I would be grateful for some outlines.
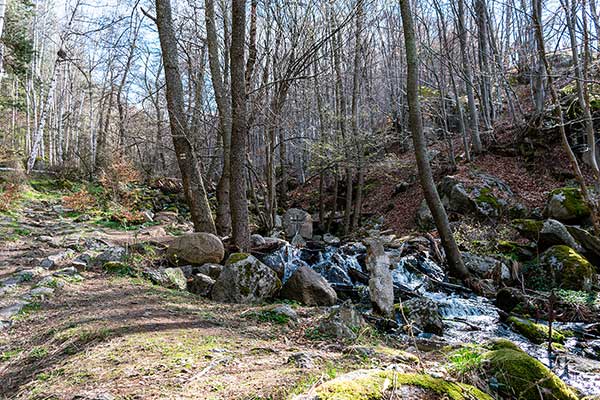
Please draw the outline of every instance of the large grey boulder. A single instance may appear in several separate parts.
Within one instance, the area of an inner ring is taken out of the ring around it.
[[[281,288],[281,282],[274,271],[270,268],[251,255],[243,253],[234,253],[229,257],[224,268],[216,282],[212,290],[212,299],[219,302],[236,303],[258,303],[274,297]]]
[[[312,239],[313,235],[312,216],[307,212],[293,207],[286,212],[283,218],[283,227],[288,238],[291,238],[297,235],[299,235],[306,239]]]
[[[207,263],[219,263],[223,260],[224,254],[224,247],[222,241],[216,236],[212,234],[203,232],[194,232],[185,234],[174,239],[170,244],[166,254],[169,261],[175,265],[186,264],[192,264],[201,265]]]
[[[394,302],[394,297],[392,273],[393,268],[389,258],[385,251],[381,241],[373,239],[366,242],[368,246],[366,261],[366,265],[367,269],[370,273],[369,282],[369,289],[371,301],[373,306],[374,312],[385,317],[392,317]]]
[[[578,251],[582,250],[581,246],[575,239],[567,227],[559,221],[554,219],[549,219],[544,221],[529,219],[517,219],[512,221],[512,225],[525,237],[538,243],[539,246],[544,248],[556,245],[565,245],[573,248]]]
[[[582,220],[590,216],[590,210],[584,200],[579,188],[569,187],[554,189],[549,194],[547,204],[544,213],[550,218],[556,219],[563,222],[570,222]]]
[[[539,272],[547,275],[546,280],[554,279],[554,283],[560,288],[574,290],[590,290],[596,282],[596,273],[595,269],[587,259],[582,256],[573,249],[564,245],[557,245],[549,248],[540,256],[540,264],[543,269]]]
[[[435,222],[432,214],[425,200],[423,200],[420,205],[417,211],[416,216],[416,222],[419,228],[423,230],[427,231],[431,230],[435,228]]]
[[[333,306],[337,301],[337,297],[336,293],[327,281],[321,275],[305,265],[301,265],[291,276],[285,283],[280,293],[280,297],[285,299],[297,301],[309,306]]]
[[[462,252],[462,258],[465,265],[469,270],[471,272],[477,275],[485,277],[497,272],[502,280],[509,280],[511,277],[510,269],[504,261],[488,256],[481,256],[467,252]]]
[[[464,215],[471,214],[478,217],[486,219],[495,219],[509,212],[509,209],[519,205],[515,197],[509,186],[505,182],[498,178],[484,173],[473,173],[466,179],[459,176],[447,176],[442,179],[438,186],[441,199],[446,209]]]

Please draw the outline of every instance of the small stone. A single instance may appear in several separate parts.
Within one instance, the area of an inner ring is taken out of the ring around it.
[[[205,297],[209,297],[213,287],[216,281],[209,276],[199,273],[193,276],[187,283],[187,288],[189,292]]]
[[[96,257],[96,261],[102,263],[114,261],[122,261],[126,257],[127,253],[126,249],[117,245],[116,247],[112,247],[106,250],[101,253]]]
[[[208,276],[215,280],[219,278],[220,275],[223,270],[224,266],[219,264],[206,263],[194,269],[196,271],[195,272],[203,274]]]
[[[64,268],[53,273],[54,276],[74,276],[78,275],[78,272],[76,268],[72,267],[66,267],[68,268]]]
[[[266,241],[264,237],[258,234],[253,234],[250,236],[251,246],[251,247],[256,248],[254,247],[259,247],[266,244]]]
[[[285,304],[281,304],[270,308],[269,311],[277,315],[281,315],[286,317],[290,320],[295,322],[298,320],[298,316],[296,312],[293,310],[291,306]]]
[[[298,368],[305,369],[312,369],[315,365],[314,361],[314,357],[311,353],[303,352],[299,352],[291,355],[288,359],[287,363],[296,365]]]
[[[331,245],[335,245],[340,244],[341,240],[337,237],[329,233],[325,233],[327,234],[323,235],[323,240],[326,244]]]

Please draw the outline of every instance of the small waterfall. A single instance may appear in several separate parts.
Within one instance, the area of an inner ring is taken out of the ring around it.
[[[392,271],[392,278],[395,285],[428,298],[435,302],[444,321],[444,332],[443,339],[449,343],[483,343],[493,338],[502,337],[510,340],[545,364],[550,366],[569,384],[589,394],[600,394],[600,383],[592,372],[578,368],[573,363],[567,362],[568,370],[561,369],[550,360],[544,345],[535,345],[500,322],[497,310],[489,299],[443,289],[438,285],[432,284],[432,280],[442,282],[447,280],[445,272],[431,257],[426,251],[418,250],[406,251],[402,248],[387,252],[395,265]],[[262,261],[278,272],[285,283],[300,266],[308,266],[320,274],[335,287],[352,287],[360,294],[360,298],[368,298],[368,287],[363,284],[367,272],[363,267],[366,250],[362,244],[354,243],[340,246],[328,246],[320,250],[302,249],[286,244],[275,252],[264,257]],[[564,344],[569,353],[569,357],[574,357],[584,364],[592,361],[580,357],[584,354],[579,341],[573,339]],[[562,328],[577,330],[577,327],[567,325]],[[561,328],[561,324],[556,324],[556,328]]]

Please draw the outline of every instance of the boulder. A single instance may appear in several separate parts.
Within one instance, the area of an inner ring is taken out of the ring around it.
[[[347,301],[340,305],[332,307],[331,312],[320,320],[317,330],[320,335],[345,340],[353,340],[357,337],[356,332],[367,325],[358,309],[357,311],[350,301]]]
[[[508,287],[504,287],[497,291],[495,302],[496,307],[508,313],[512,312],[517,306],[521,306],[526,303],[527,299],[521,290],[516,288]]]
[[[325,382],[312,389],[310,394],[296,398],[296,400],[379,400],[395,398],[402,399],[441,399],[464,400],[476,399],[481,400],[492,400],[493,397],[470,385],[463,383],[449,381],[426,374],[400,372],[394,369],[387,370],[362,370],[354,371]]]
[[[220,263],[224,257],[224,247],[222,241],[216,236],[212,234],[203,232],[194,232],[185,234],[174,239],[169,246],[166,254],[169,261],[175,265],[184,264],[192,264],[201,265],[207,263]]]
[[[517,219],[512,221],[512,225],[525,237],[538,243],[538,246],[544,248],[556,245],[566,245],[578,250],[579,251],[583,250],[579,244],[571,234],[565,225],[554,219],[550,219],[543,221],[528,219]]]
[[[550,331],[548,325],[533,322],[529,320],[520,318],[511,315],[506,321],[511,327],[511,328],[525,337],[535,344],[540,344],[547,343]],[[564,343],[565,339],[565,335],[554,327],[552,333],[552,341],[556,343]]]
[[[566,226],[567,230],[572,236],[581,246],[586,257],[596,265],[600,265],[600,239],[596,236],[592,234],[587,231],[576,226]]]
[[[540,263],[545,270],[553,276],[556,284],[561,288],[575,290],[591,290],[592,287],[596,280],[595,270],[589,261],[578,253],[573,249],[564,245],[557,245],[549,248],[540,256]]]
[[[329,245],[336,245],[340,244],[341,240],[337,237],[329,233],[325,233],[322,238],[323,242],[324,242]]]
[[[577,400],[578,396],[565,383],[543,364],[520,349],[511,342],[504,340],[499,340],[491,345],[491,351],[483,352],[480,356],[481,363],[477,367],[483,367],[483,370],[472,371],[481,377],[482,371],[490,383],[495,382],[495,388],[500,391],[499,398],[515,398],[526,400],[552,399],[557,400]]]
[[[394,304],[394,291],[392,275],[392,265],[388,256],[385,252],[384,248],[381,242],[377,240],[369,240],[366,260],[366,267],[370,274],[369,279],[369,289],[371,301],[375,313],[388,318],[392,316]]]
[[[473,273],[480,276],[487,277],[494,275],[498,276],[503,280],[511,280],[511,273],[510,269],[505,262],[489,256],[481,256],[467,252],[463,252],[462,255],[463,261],[466,267]]]
[[[490,219],[495,219],[508,212],[510,208],[513,208],[519,204],[510,188],[504,181],[490,175],[482,173],[472,173],[467,179],[457,176],[446,176],[441,181],[438,188],[443,203],[447,210],[465,215],[472,214],[481,218]]]
[[[207,263],[195,268],[194,267],[194,272],[206,275],[210,277],[214,280],[217,280],[223,270],[224,266],[219,264]]]
[[[261,302],[274,297],[281,288],[281,282],[274,271],[251,255],[243,253],[234,253],[229,257],[223,270],[219,277],[216,281],[212,291],[212,297],[214,301],[233,303],[254,303]]]
[[[420,332],[442,335],[444,328],[443,321],[437,305],[433,300],[423,297],[419,297],[408,300],[402,303],[404,317],[408,318],[406,322],[417,328]]]
[[[187,281],[185,276],[181,268],[165,268],[164,273],[167,279],[166,286],[172,288],[181,290],[185,290],[187,285]]]
[[[266,244],[267,243],[265,239],[262,235],[258,234],[252,234],[250,237],[251,247],[253,248],[262,246]]]
[[[119,262],[125,259],[127,252],[125,248],[119,246],[115,246],[107,249],[98,255],[95,259],[98,263],[115,262]]]
[[[569,187],[565,187],[556,189],[550,192],[544,213],[550,218],[556,219],[560,221],[567,222],[580,221],[585,219],[590,216],[590,212],[589,208],[585,202],[579,188]]]
[[[312,216],[307,212],[296,208],[292,208],[285,213],[283,219],[283,228],[288,238],[292,238],[298,234],[299,235],[306,239],[312,239],[313,233],[313,225]]]
[[[209,297],[211,293],[213,287],[215,283],[215,280],[209,276],[200,273],[196,273],[187,283],[187,288],[189,292],[205,297]]]
[[[426,232],[435,228],[435,222],[432,214],[425,200],[423,200],[420,205],[419,209],[417,210],[416,217],[416,222],[418,227]]]
[[[280,297],[285,299],[297,301],[309,306],[333,306],[337,301],[337,297],[336,293],[327,281],[321,275],[305,265],[301,265],[291,276],[285,283],[280,293]]]

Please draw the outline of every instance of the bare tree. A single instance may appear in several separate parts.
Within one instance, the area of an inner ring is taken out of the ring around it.
[[[184,111],[184,99],[177,52],[177,43],[173,28],[173,24],[170,0],[156,0],[156,23],[159,33],[166,84],[167,102],[172,139],[183,183],[186,200],[190,209],[195,230],[212,233],[216,233],[215,227],[198,163],[187,134],[186,117]]]

